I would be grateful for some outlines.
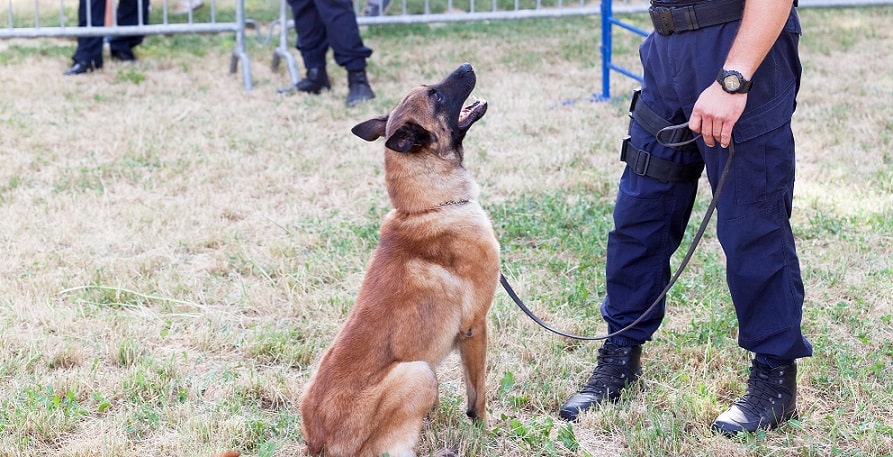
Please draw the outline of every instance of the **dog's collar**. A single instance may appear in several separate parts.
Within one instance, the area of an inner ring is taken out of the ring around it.
[[[460,206],[466,204],[470,202],[471,201],[467,199],[464,199],[460,200],[451,200],[443,202],[439,204],[438,203],[438,207],[453,206]]]
[[[421,210],[414,211],[402,210],[404,212],[409,214],[418,213],[423,213],[440,210],[446,207],[455,206],[462,206],[468,204],[474,200],[468,199],[461,199],[459,200],[452,200],[444,201],[440,203],[435,206],[426,208]]]

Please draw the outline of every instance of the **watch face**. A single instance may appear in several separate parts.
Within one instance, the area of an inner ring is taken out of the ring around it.
[[[723,78],[723,84],[728,91],[735,91],[740,88],[741,84],[738,78],[734,75],[728,75]]]

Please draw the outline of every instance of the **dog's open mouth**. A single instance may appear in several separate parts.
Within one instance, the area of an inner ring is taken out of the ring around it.
[[[464,130],[468,129],[470,126],[483,117],[487,110],[487,104],[486,100],[476,99],[471,103],[463,108],[459,115],[458,123],[460,128]]]

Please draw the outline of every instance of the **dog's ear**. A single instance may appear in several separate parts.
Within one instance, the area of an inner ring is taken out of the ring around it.
[[[361,138],[367,141],[373,141],[385,135],[387,122],[390,114],[388,114],[359,123],[351,129],[352,133]]]
[[[406,123],[398,128],[386,141],[386,147],[398,152],[409,152],[414,146],[426,146],[434,143],[434,138],[432,134],[416,123]]]

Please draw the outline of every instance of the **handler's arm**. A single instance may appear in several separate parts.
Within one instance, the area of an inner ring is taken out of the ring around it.
[[[750,80],[777,39],[789,16],[793,0],[746,0],[742,20],[738,33],[726,58],[723,69],[740,71],[744,78]],[[713,147],[718,140],[722,147],[728,147],[734,125],[743,113],[747,99],[747,94],[728,94],[715,82],[702,92],[694,107],[689,124],[691,130],[701,133],[707,146]],[[753,83],[760,84],[760,80]]]

